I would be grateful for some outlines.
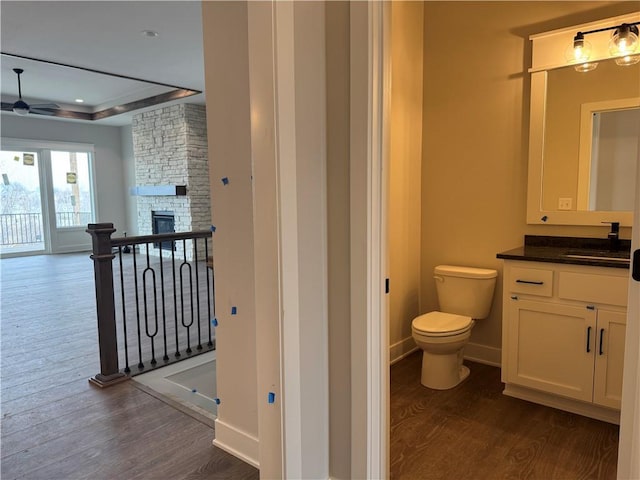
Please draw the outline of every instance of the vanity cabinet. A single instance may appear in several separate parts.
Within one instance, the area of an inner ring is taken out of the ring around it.
[[[534,262],[505,261],[504,274],[502,376],[507,394],[609,421],[616,421],[621,399],[628,277],[628,271],[624,269]]]

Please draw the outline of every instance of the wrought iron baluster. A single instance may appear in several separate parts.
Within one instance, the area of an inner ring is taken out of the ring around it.
[[[165,292],[165,287],[163,262],[162,249],[159,250],[160,272],[161,295],[162,313],[163,337],[164,353],[163,360],[168,361],[169,359],[167,345],[167,334],[166,315]]]
[[[174,316],[175,336],[176,342],[176,348],[175,357],[178,358],[182,355],[179,350],[179,340],[178,315],[177,300],[176,279],[175,256],[175,249],[171,248],[172,266],[173,290]]]
[[[195,272],[196,294],[196,304],[197,326],[198,342],[197,349],[202,351],[201,330],[200,300],[200,294],[199,269],[200,267],[198,261],[198,247],[197,240],[195,237],[192,241],[193,245],[194,257]]]
[[[181,307],[181,324],[186,328],[187,338],[187,347],[186,351],[188,354],[192,353],[190,338],[190,329],[193,324],[194,319],[193,310],[193,287],[191,266],[186,259],[186,241],[183,239],[183,261],[180,266],[179,270],[180,276],[180,285]],[[184,276],[183,271],[188,270],[190,289],[189,293],[190,295],[190,305],[191,315],[190,322],[186,325],[185,320],[184,288]]]
[[[120,270],[120,288],[121,292],[122,312],[123,336],[124,354],[125,360],[125,364],[124,373],[130,373],[129,359],[128,354],[128,345],[126,313],[125,294],[124,271],[123,272],[122,246],[119,246],[118,249],[119,264]]]
[[[142,344],[141,337],[140,314],[139,302],[138,283],[138,279],[137,260],[136,249],[134,248],[132,253],[133,255],[134,286],[135,298],[136,313],[137,329],[137,338],[139,359],[138,368],[143,370],[144,364],[142,360]]]
[[[145,319],[145,334],[150,339],[151,351],[151,364],[154,365],[158,362],[155,357],[155,337],[158,332],[158,317],[157,294],[157,289],[155,271],[150,265],[149,248],[149,242],[146,245],[146,267],[143,271],[142,277],[143,283],[144,321]],[[155,331],[152,333],[149,332],[149,312],[147,294],[147,273],[151,273],[153,293],[154,317],[154,323]]]

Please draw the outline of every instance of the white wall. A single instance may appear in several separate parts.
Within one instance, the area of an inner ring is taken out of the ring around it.
[[[121,143],[121,154],[123,162],[123,174],[126,216],[127,221],[125,229],[128,236],[134,236],[139,234],[137,219],[137,197],[129,194],[131,187],[135,187],[135,157],[133,149],[133,139],[132,126],[129,125],[120,127]]]
[[[126,201],[128,194],[125,190],[124,181],[124,169],[121,146],[121,132],[119,127],[95,125],[50,119],[45,119],[30,117],[22,117],[10,114],[3,114],[1,120],[0,135],[4,137],[24,139],[70,142],[93,144],[95,148],[95,164],[97,213],[96,222],[112,222],[117,230],[114,236],[118,235],[127,228],[126,209]]]
[[[247,15],[247,4],[243,2],[203,2],[203,29],[208,132],[210,177],[212,188],[212,216],[216,231],[213,235],[213,255],[216,275],[217,355],[217,389],[220,400],[215,430],[215,444],[255,465],[259,463],[256,345],[255,275],[252,190],[252,164]],[[220,181],[223,176],[230,181],[226,186]],[[232,306],[237,307],[237,315],[231,315]]]

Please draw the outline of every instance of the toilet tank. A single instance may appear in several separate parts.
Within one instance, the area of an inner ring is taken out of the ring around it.
[[[491,308],[497,275],[497,270],[470,267],[446,265],[435,266],[434,274],[440,310],[442,312],[468,316],[474,319],[483,319],[488,316]]]

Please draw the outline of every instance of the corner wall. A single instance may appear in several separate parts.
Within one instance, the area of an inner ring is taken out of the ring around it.
[[[420,268],[421,248],[420,240],[422,145],[423,61],[423,4],[419,2],[391,2],[391,65],[390,146],[388,208],[388,254],[390,286],[389,301],[389,357],[391,362],[397,361],[417,347],[412,338],[411,321],[420,314]]]
[[[256,466],[259,461],[256,346],[253,213],[250,92],[249,78],[248,15],[246,2],[203,2],[203,27],[205,78],[207,97],[207,124],[210,185],[212,190],[212,223],[216,228],[213,238],[213,254],[216,278],[217,352],[217,390],[221,401],[216,419],[214,444]],[[229,179],[227,186],[221,182],[222,176]],[[236,314],[232,314],[232,307],[237,307]]]

